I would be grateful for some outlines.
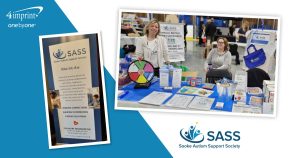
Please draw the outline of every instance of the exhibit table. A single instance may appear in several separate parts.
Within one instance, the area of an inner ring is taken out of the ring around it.
[[[246,94],[246,100],[243,107],[247,110],[242,111],[240,101],[238,106],[237,102],[232,100],[232,97],[228,97],[231,99],[224,99],[224,97],[219,97],[217,90],[217,86],[214,86],[213,91],[207,98],[215,98],[210,108],[206,110],[191,108],[188,106],[183,108],[181,107],[175,107],[165,105],[177,94],[191,96],[200,96],[196,94],[183,94],[178,93],[183,86],[188,86],[187,82],[181,82],[181,88],[175,88],[171,90],[165,90],[159,86],[159,80],[151,84],[152,85],[147,89],[134,89],[135,83],[131,83],[119,89],[126,93],[118,97],[118,108],[127,108],[160,109],[172,109],[177,110],[208,111],[232,112],[253,113],[262,113],[262,105],[249,105],[250,100],[251,96],[256,96],[254,95]],[[141,100],[153,92],[163,92],[172,94],[162,104],[158,105],[148,104],[144,103],[140,103]],[[223,103],[223,107],[217,106],[217,103]],[[202,88],[204,84],[202,84],[196,87],[198,88]],[[264,96],[259,96],[262,97]]]
[[[126,94],[118,98],[118,107],[140,108],[169,109],[181,109],[182,111],[182,108],[169,107],[164,105],[164,103],[168,102],[180,89],[181,88],[173,88],[172,90],[168,91],[167,91],[162,88],[160,88],[159,81],[159,80],[151,84],[151,86],[147,89],[134,89],[134,87],[135,83],[131,83],[121,88],[121,90],[127,91],[126,92]],[[154,91],[172,93],[172,96],[167,99],[163,104],[159,106],[158,105],[142,104],[138,102],[141,100],[148,95]],[[223,108],[217,108],[216,105],[217,102],[221,102],[223,101],[218,98],[217,87],[215,86],[214,85],[213,92],[208,98],[216,98],[213,104],[212,105],[210,110],[215,110],[227,112],[232,112],[233,100],[229,100],[225,102],[222,103],[224,103]],[[184,86],[188,86],[186,82],[182,82],[181,84],[182,88]],[[198,96],[199,95],[187,94],[183,94],[186,95]],[[202,83],[201,85],[196,87],[201,88],[203,85]],[[190,109],[188,110],[192,110],[194,109]]]

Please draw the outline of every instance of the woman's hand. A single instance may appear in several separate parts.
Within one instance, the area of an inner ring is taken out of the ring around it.
[[[207,74],[208,71],[208,68],[204,68],[204,70]]]
[[[139,56],[138,59],[138,60],[142,61],[140,60],[143,60],[143,57]]]
[[[138,74],[141,75],[145,74],[144,73],[144,70],[138,70]]]

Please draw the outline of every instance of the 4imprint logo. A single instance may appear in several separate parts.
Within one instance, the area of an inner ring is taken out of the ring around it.
[[[31,19],[29,20],[36,19],[43,10],[43,7],[41,6],[37,6],[35,7],[31,7],[22,9],[15,11],[9,11],[6,15],[7,18],[9,19],[13,19],[17,20],[16,19],[21,21]]]
[[[204,140],[204,136],[199,129],[196,128],[197,122],[196,125],[193,126],[192,124],[186,131],[184,128],[180,130],[180,136],[185,140],[192,143],[200,143]]]
[[[35,7],[31,7],[14,10],[11,10],[5,15],[10,22],[7,26],[9,27],[7,28],[34,28],[36,25],[36,23],[33,23],[39,16],[42,12],[44,8],[41,6],[33,6]]]

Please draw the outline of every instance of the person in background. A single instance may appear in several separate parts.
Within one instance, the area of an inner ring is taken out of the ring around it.
[[[56,135],[54,123],[54,109],[57,108],[61,108],[61,104],[60,99],[56,91],[52,90],[54,91],[50,91],[50,106],[48,106],[49,121],[50,125],[51,140],[51,144],[54,145],[56,145],[57,141],[56,139]]]
[[[208,42],[209,41],[210,41],[210,45],[214,40],[214,39],[216,32],[217,31],[216,26],[213,21],[215,20],[212,18],[210,19],[208,19],[207,22],[205,29],[205,34]]]
[[[169,23],[173,23],[178,24],[179,23],[179,19],[177,15],[173,14],[167,14],[165,20],[165,22]]]
[[[212,69],[222,69],[230,71],[231,59],[231,54],[229,51],[229,47],[227,39],[224,37],[219,37],[217,40],[217,48],[212,49],[209,53],[207,59],[205,70],[207,72]]]
[[[202,37],[204,36],[205,32],[205,26],[203,21],[203,17],[200,17],[199,32],[199,46],[201,47],[204,43]]]
[[[187,29],[187,25],[185,20],[182,20],[182,22],[184,25],[184,40],[185,48],[187,48],[186,36],[188,32]]]
[[[233,25],[229,27],[229,36],[234,36],[234,33],[236,28],[236,24],[231,24]]]
[[[93,97],[93,106],[96,107],[100,107],[100,102],[99,95],[98,94],[94,94]]]
[[[247,43],[247,37],[248,39],[247,34],[249,33],[246,33],[250,30],[249,23],[247,20],[245,20],[242,22],[242,26],[238,31],[236,36],[238,40],[237,41],[241,43]]]
[[[139,28],[144,28],[145,26],[144,21],[140,18],[136,16],[135,21],[136,19],[136,23],[137,23]]]
[[[162,65],[163,67],[164,62],[168,64],[170,63],[169,60],[167,52],[168,52],[167,42],[165,38],[161,36],[159,36],[160,30],[160,25],[158,21],[154,19],[155,20],[152,20],[145,26],[144,31],[144,36],[137,40],[136,47],[136,55],[138,59],[143,59],[150,62],[153,66],[154,68],[154,74],[155,76],[159,76],[159,69]],[[142,73],[144,72],[139,72]]]
[[[55,108],[61,108],[61,104],[60,99],[58,95],[55,91],[51,91],[50,94],[51,107],[49,108],[52,110]]]

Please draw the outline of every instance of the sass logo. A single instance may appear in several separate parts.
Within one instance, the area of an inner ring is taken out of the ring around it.
[[[176,29],[176,27],[174,26],[164,26],[163,28],[168,31],[175,31]]]
[[[32,20],[36,19],[43,10],[43,7],[41,6],[34,6],[36,7],[32,7],[21,9],[14,11],[9,11],[6,15],[7,18],[11,20],[13,19],[16,20],[21,20],[19,21],[28,20]]]
[[[200,130],[196,128],[197,122],[196,125],[193,126],[192,124],[186,131],[184,128],[180,130],[180,136],[185,140],[192,143],[200,143],[204,140],[204,136],[200,131]]]
[[[62,51],[60,50],[62,49],[59,49],[55,52],[53,52],[53,56],[58,59],[62,59],[66,58],[66,54]]]

